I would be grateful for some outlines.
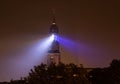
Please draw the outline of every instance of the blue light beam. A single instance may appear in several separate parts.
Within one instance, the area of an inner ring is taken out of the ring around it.
[[[22,54],[26,57],[23,57],[22,62],[24,64],[29,63],[29,65],[37,65],[43,62],[44,64],[46,61],[47,53],[54,39],[54,35],[50,35],[50,36],[44,39],[40,40],[39,40],[36,42],[35,42],[30,46],[29,47],[27,51],[28,52],[26,52]]]

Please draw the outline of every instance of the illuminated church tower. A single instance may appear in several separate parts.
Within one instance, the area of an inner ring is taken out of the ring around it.
[[[47,64],[49,65],[53,63],[56,65],[58,65],[60,62],[60,54],[59,47],[58,36],[59,32],[58,28],[56,24],[55,17],[53,17],[52,25],[51,26],[49,31],[50,35],[54,35],[54,39],[51,46],[50,47],[49,52],[48,50]]]

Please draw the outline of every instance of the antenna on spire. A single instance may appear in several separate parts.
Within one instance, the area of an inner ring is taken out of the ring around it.
[[[52,21],[53,19],[52,24],[56,24],[56,20],[55,13],[55,9],[52,9]]]

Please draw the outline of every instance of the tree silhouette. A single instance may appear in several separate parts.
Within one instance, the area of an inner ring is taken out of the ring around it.
[[[47,65],[42,63],[41,65],[35,66],[34,67],[34,68],[30,70],[29,76],[25,77],[26,78],[22,78],[19,80],[12,80],[9,82],[1,82],[0,84],[120,84],[120,60],[114,59],[110,64],[110,66],[105,68],[97,68],[91,69],[93,70],[88,73],[85,68],[84,68],[82,64],[80,64],[80,66],[75,65],[74,63],[66,64],[60,63],[57,65],[53,63],[48,66]]]
[[[89,80],[93,83],[91,84],[120,84],[120,60],[118,60],[114,59],[110,64],[110,66],[106,68],[97,68],[93,69],[90,73],[89,71],[89,77],[88,75]]]
[[[113,80],[114,84],[120,84],[120,60],[114,59],[111,63],[109,69],[109,70],[111,74],[111,79]]]
[[[56,66],[55,64],[52,64],[48,66],[44,64],[42,64],[39,66],[35,66],[33,71],[31,68],[31,72],[30,72],[28,77],[27,78],[28,84],[90,84],[86,81],[89,81],[85,78],[85,74],[83,74],[84,70],[85,69],[81,68],[76,65],[72,63],[66,65],[62,63],[60,63]]]

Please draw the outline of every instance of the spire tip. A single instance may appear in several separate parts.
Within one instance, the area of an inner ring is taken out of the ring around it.
[[[55,25],[56,24],[56,20],[55,13],[55,9],[52,9],[52,21],[53,19],[52,24]]]

